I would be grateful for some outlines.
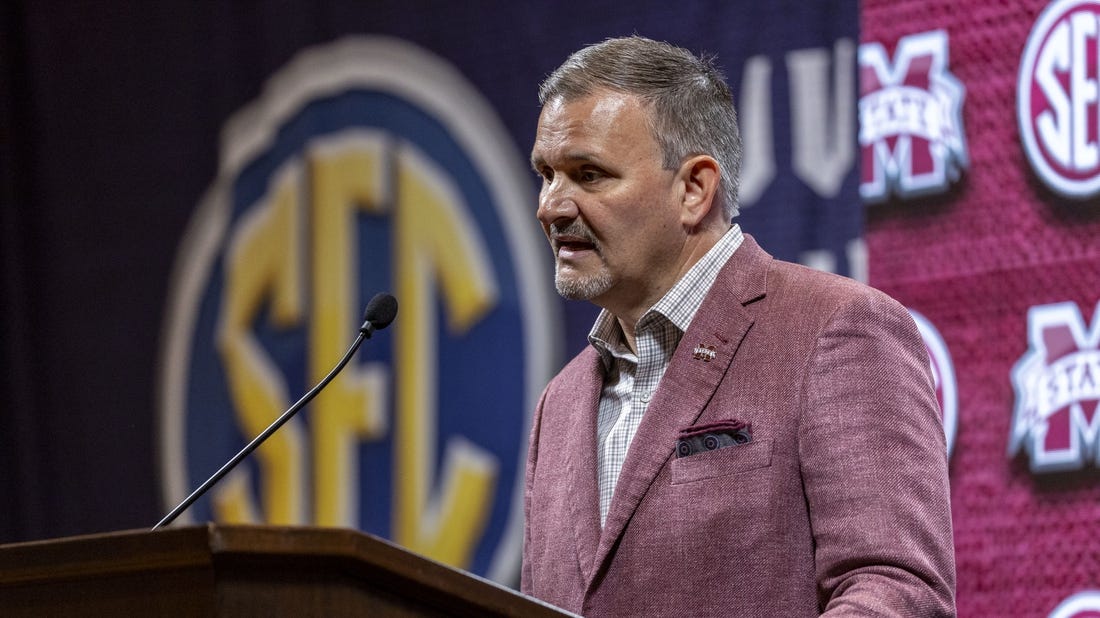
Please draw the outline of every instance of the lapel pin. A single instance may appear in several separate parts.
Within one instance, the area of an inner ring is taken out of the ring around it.
[[[693,359],[708,362],[716,358],[716,347],[710,345],[700,344],[693,349]]]

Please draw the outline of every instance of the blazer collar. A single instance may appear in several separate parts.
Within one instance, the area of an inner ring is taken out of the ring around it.
[[[757,310],[752,303],[765,297],[768,266],[772,258],[747,234],[744,242],[723,267],[690,326],[681,340],[629,447],[599,540],[594,561],[595,569],[585,572],[587,584],[591,586],[616,545],[641,501],[662,468],[672,455],[679,430],[695,423],[726,373],[742,340],[753,324]],[[714,347],[714,356],[707,361],[708,354],[696,355],[696,348],[701,346]],[[591,536],[577,534],[583,553],[583,542]],[[597,409],[600,386],[584,385],[597,393]],[[599,530],[597,510],[595,530]]]

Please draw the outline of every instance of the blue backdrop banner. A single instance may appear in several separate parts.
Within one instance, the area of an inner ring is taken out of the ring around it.
[[[353,340],[364,303],[377,291],[393,291],[402,306],[393,327],[377,334],[326,392],[187,514],[189,519],[353,526],[393,540],[420,553],[511,584],[517,577],[522,527],[522,475],[530,413],[547,379],[585,343],[595,309],[554,295],[551,256],[535,218],[537,181],[526,165],[538,115],[537,86],[570,52],[608,37],[637,33],[717,56],[735,93],[746,145],[740,225],[775,256],[864,279],[866,270],[856,157],[856,1],[640,3],[480,3],[470,6],[424,2],[234,4],[76,5],[14,3],[0,13],[2,208],[3,335],[4,395],[14,404],[0,414],[0,431],[11,448],[0,454],[2,489],[13,498],[0,508],[0,542],[150,525],[324,375]]]

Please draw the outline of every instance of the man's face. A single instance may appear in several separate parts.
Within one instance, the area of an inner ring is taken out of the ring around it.
[[[573,101],[551,100],[543,108],[531,157],[533,167],[542,178],[538,215],[556,257],[556,285],[559,293],[570,299],[588,299],[617,314],[623,311],[644,310],[654,303],[675,280],[684,235],[680,224],[678,202],[683,190],[676,185],[676,171],[663,168],[661,151],[647,123],[649,113],[635,96],[603,91]]]

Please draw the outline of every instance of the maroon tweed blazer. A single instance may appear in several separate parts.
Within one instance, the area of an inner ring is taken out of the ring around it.
[[[603,530],[599,525],[595,433],[603,366],[590,346],[573,359],[546,388],[533,420],[526,476],[526,525],[522,581],[523,592],[587,616],[739,616],[768,618],[814,616],[953,616],[955,575],[945,445],[926,354],[914,323],[904,308],[887,296],[851,280],[772,259],[749,236],[724,268],[678,347],[630,447]],[[680,430],[730,419],[751,423],[751,442],[678,458],[674,451]],[[716,355],[692,354],[699,345],[714,346]]]

